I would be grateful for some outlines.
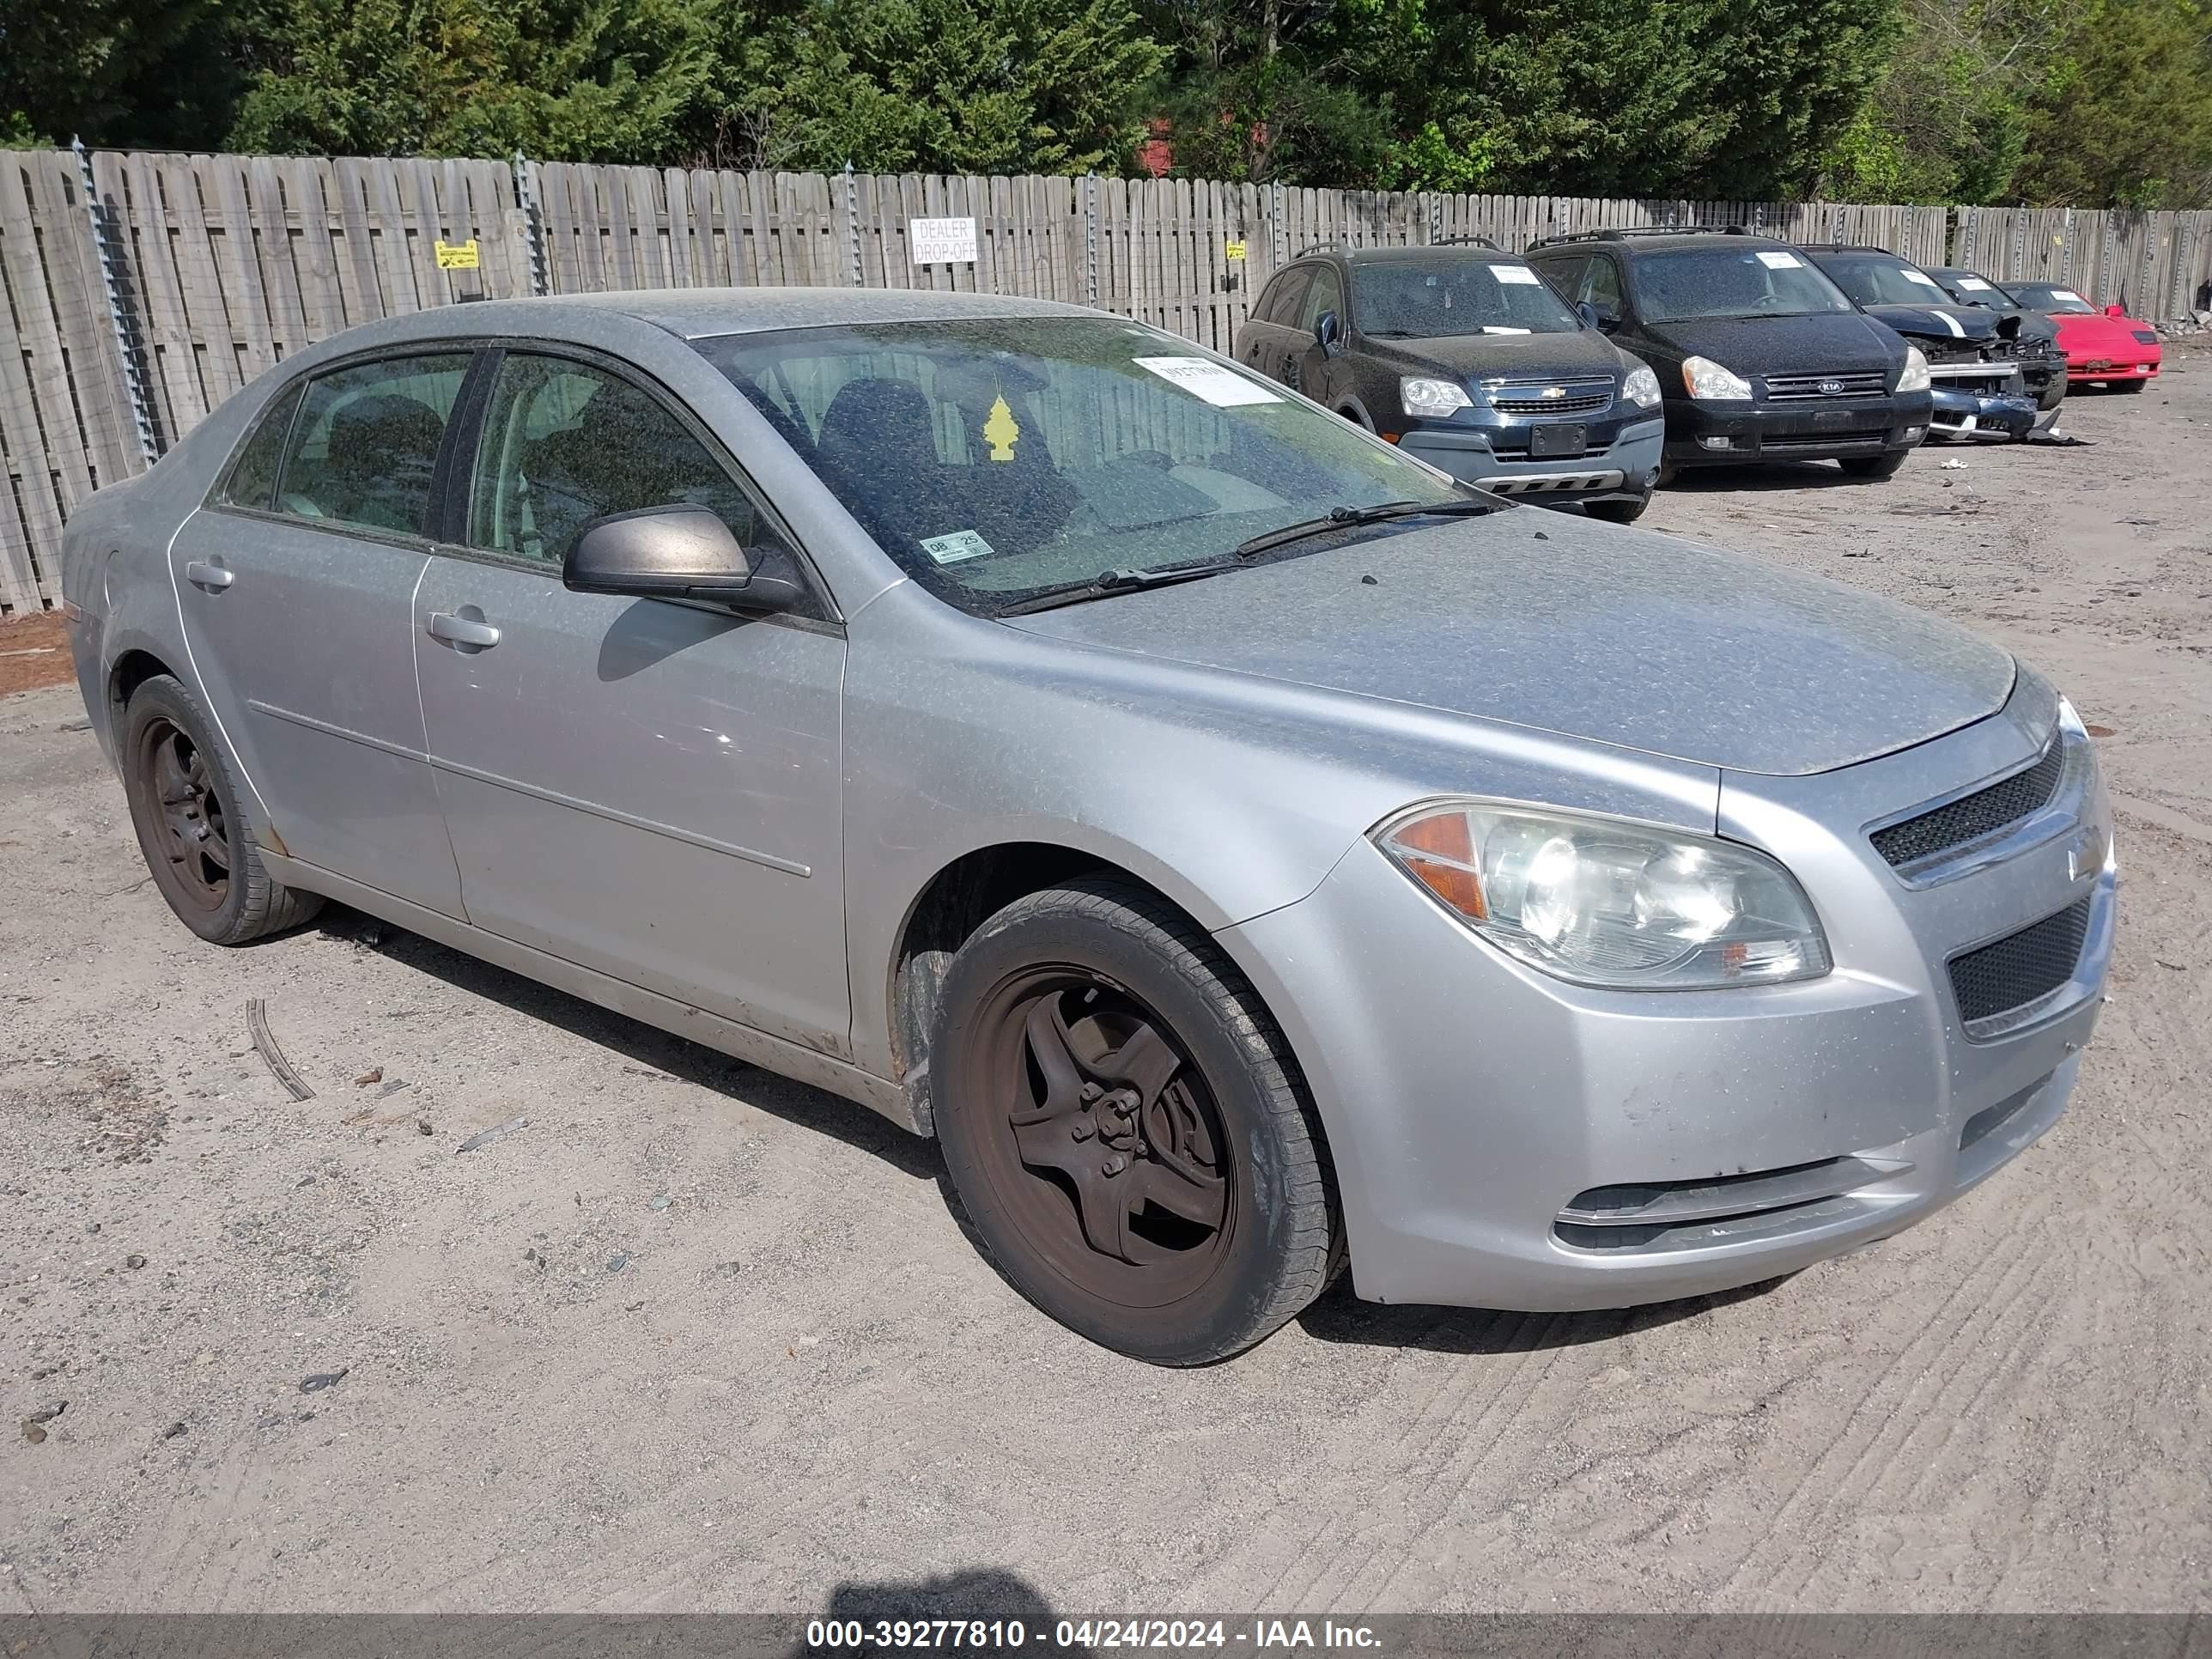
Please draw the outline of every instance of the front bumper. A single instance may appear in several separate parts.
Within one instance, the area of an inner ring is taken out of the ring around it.
[[[1934,392],[1929,435],[1932,440],[1999,441],[2024,441],[2033,430],[2056,418],[2057,410],[2041,410],[2035,398],[2023,393],[1986,395],[1939,386]]]
[[[1737,465],[1763,461],[1838,459],[1873,456],[1915,447],[1930,423],[1932,399],[1925,392],[1837,400],[1832,404],[1751,402],[1703,404],[1678,399],[1667,404],[1665,455],[1674,465]]]
[[[1641,497],[1653,488],[1661,459],[1664,422],[1656,410],[1650,418],[1623,427],[1611,441],[1577,457],[1536,459],[1522,451],[1494,449],[1485,428],[1454,428],[1441,425],[1416,426],[1404,433],[1399,447],[1462,480],[1505,495],[1530,496],[1549,501],[1581,501]],[[1513,434],[1525,447],[1528,434],[1524,427]]]
[[[1874,852],[1863,830],[1887,807],[1927,801],[1959,777],[2002,776],[2040,746],[2003,714],[1945,739],[1826,776],[1724,783],[1722,832],[1786,855],[1820,910],[1837,967],[1805,983],[1711,992],[1620,993],[1572,987],[1511,962],[1449,916],[1363,840],[1308,899],[1222,933],[1284,1024],[1328,1129],[1345,1208],[1355,1289],[1369,1299],[1543,1310],[1619,1307],[1723,1290],[1782,1275],[1899,1232],[1983,1180],[2051,1127],[2063,1111],[2101,1005],[2115,923],[2117,878],[2108,856],[2081,868],[2082,833],[2109,847],[2109,817],[2093,763],[2063,814],[2076,826],[1984,867],[1923,889],[1908,888]],[[2083,900],[2090,912],[2072,981],[2028,1025],[1987,1042],[1966,1036],[1946,964],[1950,956]],[[1592,1227],[1622,1204],[1647,1206],[1651,1226]]]
[[[2159,375],[2162,364],[2162,350],[2159,346],[2137,346],[2136,355],[2107,356],[2101,354],[2069,354],[2067,362],[2067,378],[2069,383],[2105,383],[2154,380]]]

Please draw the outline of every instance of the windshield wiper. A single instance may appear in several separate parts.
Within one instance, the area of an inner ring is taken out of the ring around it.
[[[1075,604],[1115,593],[1174,584],[1201,578],[1236,567],[1233,560],[1212,560],[1156,569],[1121,568],[1108,570],[1091,579],[1037,591],[997,610],[1000,616],[1019,615]]]
[[[1337,506],[1321,517],[1289,525],[1249,538],[1233,549],[1235,557],[1246,559],[1288,543],[1351,527],[1428,515],[1460,516],[1481,515],[1500,510],[1501,503],[1470,498],[1436,502],[1401,501],[1366,507]]]

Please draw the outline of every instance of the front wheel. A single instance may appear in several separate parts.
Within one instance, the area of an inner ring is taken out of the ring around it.
[[[1630,499],[1612,499],[1584,502],[1583,508],[1586,516],[1624,526],[1632,523],[1641,517],[1650,505],[1651,496],[1648,494]]]
[[[1283,1038],[1255,994],[1207,935],[1145,888],[1105,877],[1029,896],[998,912],[960,949],[948,973],[930,1064],[936,1125],[951,1180],[983,1245],[1015,1287],[1045,1312],[1092,1341],[1152,1364],[1193,1366],[1227,1357],[1261,1340],[1323,1290],[1341,1257],[1327,1152]]]
[[[1899,471],[1910,451],[1894,451],[1878,456],[1846,458],[1839,460],[1839,465],[1847,476],[1863,480],[1877,481],[1891,477]]]
[[[2139,394],[2144,391],[2148,383],[2147,377],[2130,380],[2108,382],[2110,390],[2123,394]]]

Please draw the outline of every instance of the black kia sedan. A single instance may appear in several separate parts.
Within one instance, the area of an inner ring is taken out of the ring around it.
[[[1528,259],[1566,301],[1656,371],[1665,404],[1664,471],[1687,465],[1832,459],[1856,477],[1887,478],[1927,435],[1932,404],[1927,360],[1891,330],[1865,315],[1808,258],[1787,243],[1731,228],[1725,230],[1614,230],[1550,239],[1533,246]]]
[[[1273,276],[1232,344],[1236,358],[1389,439],[1455,477],[1493,491],[1553,503],[1579,502],[1589,514],[1626,523],[1642,514],[1661,466],[1661,390],[1655,374],[1567,307],[1527,262],[1483,240],[1406,247],[1310,249]]]

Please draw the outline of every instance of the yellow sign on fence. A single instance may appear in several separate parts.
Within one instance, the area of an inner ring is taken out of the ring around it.
[[[452,245],[441,239],[435,242],[436,265],[441,270],[476,270],[481,267],[477,240],[472,237],[465,242]]]
[[[1244,261],[1247,257],[1247,243],[1243,240],[1229,240],[1224,243],[1224,258],[1226,261],[1233,262]]]

